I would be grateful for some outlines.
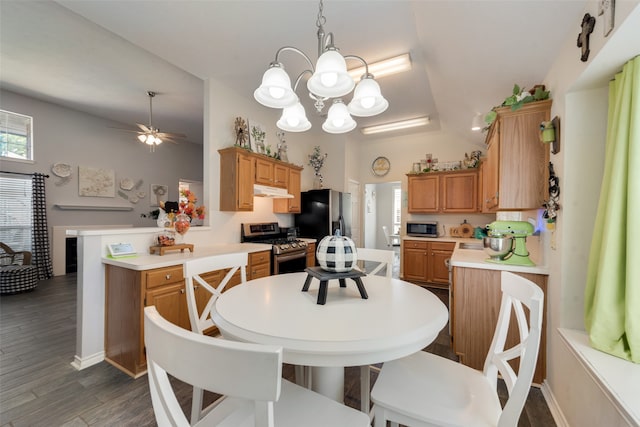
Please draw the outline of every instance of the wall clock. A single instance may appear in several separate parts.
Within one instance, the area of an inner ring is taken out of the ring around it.
[[[374,175],[379,176],[385,176],[389,172],[390,168],[390,162],[388,158],[381,156],[375,159],[372,164],[372,171]]]

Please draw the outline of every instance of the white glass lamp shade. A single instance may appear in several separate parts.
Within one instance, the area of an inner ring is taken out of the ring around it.
[[[352,91],[355,85],[353,80],[347,72],[345,59],[336,50],[328,50],[319,57],[317,62],[315,71],[307,83],[308,90],[314,94],[323,97],[330,98],[339,97],[347,94]]]
[[[356,123],[350,115],[346,105],[340,100],[335,100],[332,106],[330,107],[326,121],[322,124],[322,129],[326,132],[334,134],[346,133],[352,130],[356,127]]]
[[[367,117],[379,114],[385,111],[389,105],[388,101],[383,97],[382,97],[379,85],[373,78],[369,77],[361,80],[357,85],[355,89],[353,98],[348,107],[350,113],[359,117]]]
[[[312,125],[307,118],[305,112],[304,108],[299,101],[292,106],[284,108],[281,118],[276,123],[278,128],[290,132],[302,132],[310,129]]]
[[[291,87],[291,82],[288,75],[281,66],[273,65],[264,73],[260,87],[254,91],[254,98],[262,105],[273,108],[284,108],[295,104],[299,99]]]
[[[145,143],[146,143],[147,138],[147,134],[141,134],[136,138],[138,138],[140,142]]]

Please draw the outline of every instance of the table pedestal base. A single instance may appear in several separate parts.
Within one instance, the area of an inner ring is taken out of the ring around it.
[[[338,402],[344,403],[344,367],[315,367],[312,368],[312,390],[317,392]]]

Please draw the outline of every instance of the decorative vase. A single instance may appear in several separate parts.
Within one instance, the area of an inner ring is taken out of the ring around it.
[[[318,172],[316,172],[313,183],[313,189],[322,189],[323,187],[323,180],[322,175]]]
[[[179,213],[176,217],[174,224],[174,227],[177,233],[181,235],[181,241],[183,241],[183,237],[189,229],[191,224],[190,217],[183,213]]]
[[[338,228],[334,236],[326,236],[319,242],[317,250],[317,260],[323,270],[335,272],[346,272],[350,271],[356,266],[357,258],[357,253],[355,244],[352,239],[340,235],[340,231]]]

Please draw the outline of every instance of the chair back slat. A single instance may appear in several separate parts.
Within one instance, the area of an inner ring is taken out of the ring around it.
[[[282,347],[236,342],[202,335],[181,328],[169,322],[159,314],[154,305],[144,308],[145,322],[145,342],[148,364],[154,370],[153,377],[159,379],[156,385],[162,389],[166,373],[194,386],[228,396],[260,401],[277,401],[280,393],[282,370]],[[168,410],[172,410],[170,406],[163,404]]]
[[[386,266],[385,276],[391,279],[395,254],[395,252],[388,250],[384,250],[364,248],[356,248],[357,253],[358,263],[363,262],[363,266],[362,270],[368,274],[372,275],[376,275],[382,271]],[[379,263],[370,271],[365,271],[364,264],[365,261]]]
[[[528,394],[536,366],[542,326],[544,294],[538,286],[529,280],[510,272],[502,271],[501,277],[502,298],[498,320],[494,335],[485,363],[483,372],[495,388],[497,384],[497,374],[500,373],[506,384],[509,392],[509,398],[503,410],[498,426],[502,427],[516,425]],[[512,312],[514,313],[518,327],[520,342],[512,347],[505,350],[505,346]],[[519,358],[518,370],[517,374],[508,361]],[[527,307],[529,311],[529,322],[522,305]]]
[[[210,316],[210,312],[213,305],[219,296],[223,291],[235,273],[240,269],[241,283],[246,283],[246,266],[248,262],[248,253],[235,253],[231,254],[218,255],[190,260],[184,263],[184,269],[186,280],[186,293],[189,316],[192,331],[202,333],[209,328],[213,327],[214,324]],[[230,269],[217,287],[212,286],[203,279],[201,275],[212,271],[223,270]],[[199,310],[197,304],[196,291],[196,287],[200,287],[206,290],[210,295],[203,309]]]

